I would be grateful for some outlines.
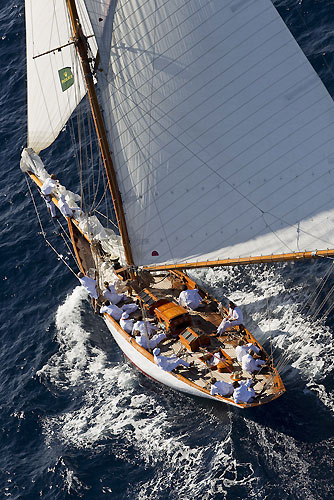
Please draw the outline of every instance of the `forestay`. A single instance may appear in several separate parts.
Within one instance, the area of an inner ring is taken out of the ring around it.
[[[114,2],[85,0],[101,55],[101,70],[99,80],[105,119],[113,151],[134,259],[138,265],[209,260],[228,257],[253,256],[307,250],[334,248],[332,192],[334,180],[333,121],[333,102],[320,80],[269,0],[196,0],[117,1],[114,13]]]
[[[27,67],[28,105],[28,146],[38,152],[48,146],[54,141],[72,113],[86,92],[81,73],[81,69],[73,43],[65,47],[71,40],[72,34],[65,0],[26,0]],[[92,29],[82,0],[78,6],[86,35],[92,34]],[[90,43],[94,49],[94,40],[90,38]],[[93,53],[96,54],[96,47]]]

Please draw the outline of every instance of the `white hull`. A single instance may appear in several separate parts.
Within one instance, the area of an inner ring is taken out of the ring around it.
[[[194,396],[202,397],[226,403],[230,405],[240,407],[240,405],[234,403],[220,396],[216,397],[210,395],[210,393],[203,389],[197,388],[193,384],[183,377],[179,375],[164,371],[155,364],[153,356],[149,355],[150,359],[139,351],[140,347],[133,341],[136,345],[135,346],[131,344],[131,339],[120,327],[117,323],[112,320],[109,316],[105,315],[104,319],[114,339],[127,358],[143,373],[154,380],[174,389],[185,393]]]

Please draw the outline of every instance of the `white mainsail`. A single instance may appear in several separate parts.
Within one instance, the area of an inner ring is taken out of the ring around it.
[[[26,18],[27,48],[28,126],[28,146],[32,148],[37,152],[46,148],[53,142],[86,92],[81,69],[73,43],[66,45],[71,42],[72,32],[65,0],[26,0],[25,6]],[[83,2],[79,2],[79,12],[86,35],[93,33]],[[89,39],[90,43],[96,55],[96,45],[94,39]]]
[[[333,101],[275,9],[270,0],[195,0],[117,1],[85,0],[101,56],[99,82],[105,119],[113,152],[135,263],[141,265],[197,261],[334,248],[333,202],[332,197],[334,178]]]

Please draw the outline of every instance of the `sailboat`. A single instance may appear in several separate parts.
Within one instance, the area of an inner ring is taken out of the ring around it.
[[[59,208],[62,200],[72,211],[65,218],[77,266],[84,275],[97,283],[95,307],[102,307],[104,281],[112,284],[125,305],[133,304],[139,308],[129,316],[137,321],[140,316],[163,337],[154,353],[150,343],[144,348],[132,332],[127,333],[106,310],[102,316],[115,341],[131,363],[147,376],[175,390],[242,408],[258,406],[276,399],[286,391],[272,358],[243,324],[228,327],[219,337],[216,330],[228,311],[187,273],[197,268],[280,262],[334,255],[332,204],[333,170],[333,103],[327,91],[276,10],[270,0],[197,0],[158,0],[154,2],[118,0],[26,0],[28,124],[28,141],[21,158],[21,169],[39,189],[50,176],[38,154],[60,139],[67,122],[87,93],[98,140],[98,154],[104,165],[118,229],[107,228],[95,207],[85,210],[83,201],[84,181],[78,196],[58,181],[48,200]],[[237,354],[238,344],[253,346],[264,364],[253,376],[244,370]],[[234,392],[222,393],[211,388],[236,383],[254,391],[248,400],[235,400]],[[179,293],[197,289],[201,299],[200,306],[194,310],[179,303]],[[169,370],[160,360],[184,361],[182,365]]]

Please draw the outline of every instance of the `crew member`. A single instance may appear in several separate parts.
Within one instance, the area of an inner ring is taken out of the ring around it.
[[[229,307],[228,316],[222,320],[217,330],[217,335],[221,335],[225,332],[227,328],[239,325],[243,323],[243,315],[241,310],[236,304],[231,301],[229,303]]]
[[[104,304],[100,309],[100,313],[107,313],[117,321],[121,321],[120,320],[122,316],[123,312],[119,307],[114,304],[110,304],[110,303],[107,299],[104,303]]]
[[[190,363],[180,358],[179,358],[175,355],[173,355],[169,357],[161,355],[160,354],[160,350],[159,348],[155,348],[153,352],[155,362],[159,368],[160,368],[165,371],[170,372],[179,366],[183,366],[187,368],[190,366]]]
[[[246,344],[244,340],[240,340],[237,347],[236,348],[236,353],[238,362],[240,363],[242,362],[242,358],[252,350],[253,351],[257,354],[261,351],[260,350],[255,344],[251,343]]]
[[[233,398],[236,403],[248,403],[252,402],[252,401],[255,396],[255,392],[252,386],[250,385],[254,382],[250,379],[246,381],[234,382],[233,385],[234,390],[233,393]]]
[[[52,199],[52,192],[57,186],[57,179],[55,175],[53,174],[52,173],[50,177],[46,179],[41,187],[41,192],[44,199],[45,200],[48,211],[52,218],[56,218],[56,208],[54,203]]]
[[[221,380],[219,380],[214,383],[211,387],[210,394],[213,395],[218,394],[224,396],[229,396],[233,394],[234,389],[232,384]]]
[[[179,305],[194,310],[196,310],[202,302],[202,297],[201,297],[198,289],[188,289],[186,285],[182,285],[182,290],[179,296],[178,301]]]
[[[82,285],[93,299],[98,299],[97,284],[96,280],[84,275],[81,271],[77,276],[79,280]]]
[[[120,325],[123,329],[125,331],[130,334],[132,333],[134,323],[134,319],[127,319],[129,318],[129,314],[127,312],[123,312],[120,321]]]
[[[265,361],[261,359],[254,359],[253,355],[255,355],[254,351],[251,350],[250,352],[242,357],[242,369],[247,372],[251,374],[258,371],[261,367],[261,366],[265,364]]]
[[[127,297],[123,294],[118,294],[114,285],[110,284],[108,283],[110,282],[105,281],[104,283],[104,287],[105,287],[102,293],[104,297],[108,300],[113,304],[117,304],[126,298]]]

